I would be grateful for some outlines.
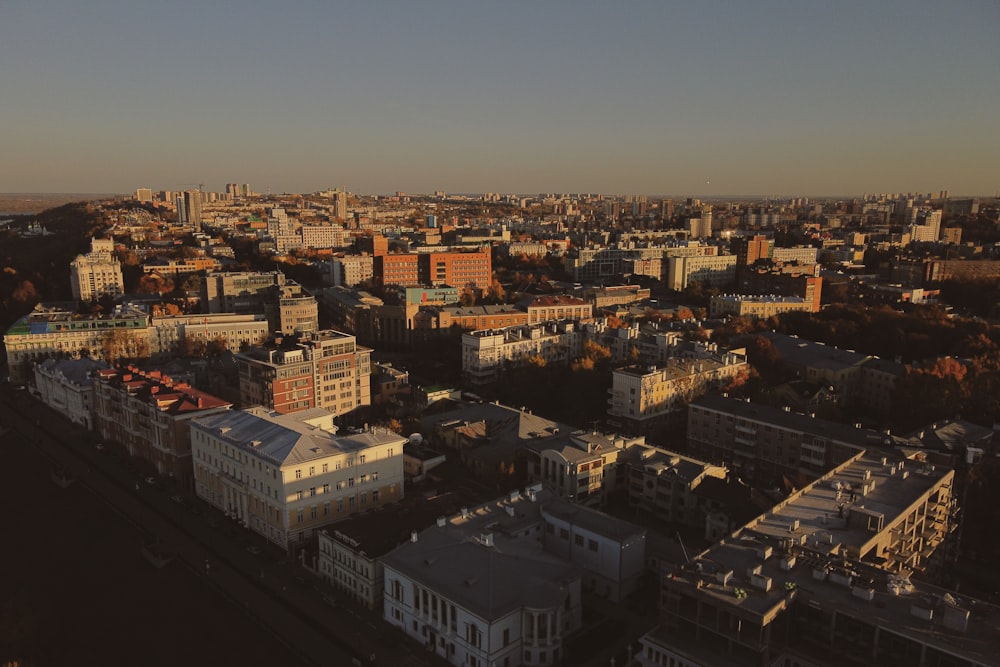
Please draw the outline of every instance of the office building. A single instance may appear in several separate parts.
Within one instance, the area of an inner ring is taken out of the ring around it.
[[[735,282],[737,257],[733,255],[720,255],[716,256],[696,256],[670,257],[667,272],[666,287],[678,291],[682,291],[691,283],[698,282],[707,287],[716,287],[724,289],[731,288]]]
[[[195,490],[198,496],[271,542],[284,548],[310,538],[319,527],[338,520],[403,498],[403,467],[402,450],[406,439],[389,430],[373,429],[340,434],[333,422],[335,414],[325,409],[313,409],[291,415],[274,412],[259,407],[210,416],[194,421],[191,426],[194,460]]]

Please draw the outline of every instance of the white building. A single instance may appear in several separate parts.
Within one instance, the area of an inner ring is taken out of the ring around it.
[[[477,667],[560,664],[565,652],[564,639],[582,626],[581,569],[544,551],[540,537],[544,528],[538,504],[539,492],[532,490],[529,497],[513,492],[509,498],[468,511],[450,519],[440,518],[436,526],[426,529],[384,557],[384,619],[456,666]]]
[[[583,337],[580,326],[573,322],[555,322],[543,324],[514,326],[501,329],[485,329],[462,334],[462,370],[467,379],[474,384],[484,384],[496,381],[506,366],[517,367],[524,366],[533,358],[541,359],[546,363],[567,363],[580,354]]]
[[[334,225],[325,224],[321,225],[303,225],[300,230],[302,247],[307,248],[324,249],[340,247],[344,245],[344,229],[342,225]]]
[[[71,287],[74,298],[83,301],[91,301],[105,295],[114,297],[122,294],[124,289],[123,277],[120,263],[113,258],[113,241],[108,239],[95,239],[91,243],[91,252],[84,255],[79,255],[71,263]]]
[[[719,255],[717,256],[702,256],[670,257],[667,273],[666,287],[679,291],[685,289],[691,282],[700,282],[707,286],[720,287],[728,287],[735,283],[737,257],[733,255]]]
[[[290,414],[281,414],[260,408],[251,409],[220,414],[192,421],[191,428],[196,493],[206,501],[232,515],[245,526],[283,548],[310,537],[317,528],[338,519],[400,499],[403,494],[403,445],[407,440],[392,431],[374,429],[338,436],[332,411],[317,408]]]
[[[771,259],[775,264],[796,263],[806,265],[815,264],[817,261],[819,249],[808,246],[799,246],[797,247],[774,247],[772,250]]]
[[[74,423],[81,425],[90,430],[93,426],[94,391],[90,375],[96,370],[108,368],[106,364],[88,357],[83,357],[78,359],[48,359],[34,366],[34,386],[38,396],[44,403],[62,414]]]

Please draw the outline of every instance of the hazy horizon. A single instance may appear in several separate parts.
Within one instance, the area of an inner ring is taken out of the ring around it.
[[[136,188],[221,190],[227,182],[249,183],[258,192],[312,192],[335,186],[359,193],[422,192],[683,192],[704,198],[806,196],[813,192],[907,192],[996,193],[1000,188],[996,164],[1000,143],[994,117],[1000,105],[1000,46],[992,33],[1000,21],[1000,4],[973,0],[948,6],[927,2],[672,4],[649,0],[621,5],[593,2],[473,4],[384,2],[345,5],[249,3],[235,7],[196,3],[25,1],[5,2],[0,23],[0,110],[10,131],[0,135],[0,189],[15,192],[132,192]]]

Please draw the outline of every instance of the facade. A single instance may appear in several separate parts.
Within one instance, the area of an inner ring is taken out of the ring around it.
[[[143,264],[143,272],[148,273],[155,273],[174,276],[184,274],[196,273],[202,271],[218,271],[222,266],[218,259],[211,257],[201,257],[177,259],[159,257]]]
[[[488,288],[492,281],[492,255],[489,245],[469,252],[461,250],[420,254],[420,283],[430,285],[448,285],[460,288],[470,285],[481,290]]]
[[[335,257],[331,260],[332,284],[338,286],[353,287],[364,281],[372,278],[374,274],[374,258],[370,255],[346,255],[342,257]]]
[[[222,314],[183,315],[152,318],[150,333],[150,351],[153,356],[175,356],[183,354],[194,346],[206,346],[215,341],[223,341],[230,352],[236,353],[249,346],[259,345],[266,341],[270,333],[270,327],[264,315],[240,315]]]
[[[486,384],[495,382],[507,368],[524,366],[538,359],[547,364],[564,364],[579,356],[583,337],[580,326],[572,321],[527,325],[495,329],[480,330],[462,334],[462,373],[471,384]]]
[[[661,580],[661,625],[640,640],[639,664],[645,666],[675,664],[695,666],[736,665],[797,665],[820,667],[839,665],[955,665],[981,667],[995,662],[1000,626],[994,614],[984,615],[979,623],[969,621],[977,606],[968,597],[908,579],[909,573],[923,568],[950,527],[952,471],[916,465],[902,457],[860,453],[693,559],[692,563],[675,569]]]
[[[4,340],[11,380],[15,382],[27,382],[32,376],[32,364],[53,357],[71,357],[90,356],[103,358],[106,362],[121,358],[130,359],[148,357],[150,352],[149,316],[144,312],[131,306],[118,306],[110,314],[86,316],[77,315],[74,308],[65,308],[58,304],[36,304],[33,311],[16,321],[5,333]]]
[[[688,406],[688,450],[707,460],[725,463],[743,475],[765,481],[781,475],[796,477],[800,475],[812,480],[857,453],[863,447],[880,445],[884,439],[878,432],[816,418],[806,415],[719,395],[701,397]]]
[[[666,522],[698,528],[706,526],[707,513],[700,496],[696,491],[707,478],[725,479],[728,473],[725,467],[698,460],[651,445],[641,444],[629,448],[623,454],[621,464],[625,469],[627,498],[630,506]]]
[[[415,254],[400,254],[383,254],[375,256],[373,266],[374,278],[384,285],[415,285],[420,283],[419,256]]]
[[[774,294],[784,296],[795,296],[800,297],[811,304],[811,312],[818,312],[820,308],[823,282],[823,278],[817,275],[818,265],[814,265],[811,272],[804,266],[801,270],[789,271],[787,267],[770,269],[751,267],[741,270],[738,275],[738,291],[744,294]]]
[[[559,496],[585,506],[600,507],[605,505],[609,496],[616,490],[619,474],[619,460],[627,448],[644,442],[643,438],[630,438],[618,435],[583,431],[575,431],[562,435],[559,428],[555,428],[551,436],[525,443],[522,455],[527,464],[527,473],[529,480],[541,483],[544,487]]]
[[[157,474],[169,476],[186,485],[192,481],[192,463],[190,423],[193,418],[229,411],[231,404],[183,383],[177,382],[157,371],[141,371],[133,367],[120,367],[97,372],[94,382],[94,407],[95,427],[102,437],[120,443],[126,447],[130,455],[143,459],[156,469]]]
[[[564,295],[554,295],[552,296],[541,296],[524,299],[518,303],[518,307],[528,314],[528,322],[532,324],[568,319],[578,321],[586,321],[593,317],[593,304],[578,298]]]
[[[715,256],[702,256],[670,257],[667,271],[666,286],[671,289],[678,291],[684,290],[691,282],[699,282],[706,286],[725,288],[731,287],[735,282],[737,259],[736,255],[719,255]]]
[[[242,314],[263,313],[265,304],[270,301],[273,288],[285,286],[285,275],[278,271],[273,272],[240,272],[210,273],[203,278],[201,300],[203,312],[212,313],[231,313]]]
[[[256,407],[247,410],[209,416],[192,423],[195,489],[199,497],[233,516],[243,525],[278,546],[287,547],[311,537],[318,528],[333,521],[401,499],[403,495],[403,470],[402,449],[406,439],[390,431],[375,429],[340,435],[333,423],[334,413],[323,409],[314,409],[288,416]]]
[[[508,497],[473,509],[464,509],[458,516],[440,518],[435,526],[412,534],[411,539],[384,556],[384,619],[455,666],[477,667],[560,664],[565,655],[565,638],[582,626],[581,580],[583,568],[548,552],[541,539],[545,524],[541,511],[547,492],[529,489],[524,495],[514,492]]]
[[[800,246],[787,248],[783,247],[776,247],[771,250],[771,260],[776,264],[781,264],[796,263],[800,265],[812,265],[816,264],[819,251],[816,247],[804,247]]]
[[[756,319],[764,319],[788,312],[814,312],[813,308],[814,304],[798,296],[752,295],[726,294],[711,297],[709,313],[711,317],[738,316]]]
[[[310,334],[319,330],[318,315],[318,304],[315,298],[296,283],[289,281],[285,285],[273,288],[271,294],[272,300],[265,307],[265,311],[268,315],[274,330],[287,334]],[[276,310],[277,318],[273,317]]]
[[[326,408],[338,416],[361,406],[370,405],[371,349],[356,345],[355,336],[331,330],[322,330],[306,338],[288,338],[263,346],[252,348],[237,355],[240,377],[241,404],[246,407],[258,405],[283,413],[316,408]]]
[[[76,359],[48,359],[34,366],[34,387],[39,399],[74,423],[78,424],[89,430],[93,428],[93,396],[94,392],[91,377],[96,371],[107,369],[107,365],[87,357]]]
[[[697,359],[672,358],[663,364],[627,367],[614,370],[609,402],[608,419],[609,424],[634,432],[661,425],[666,418],[682,409],[692,400],[731,379],[748,369],[746,355],[735,352],[726,352],[716,356]]]
[[[326,224],[320,225],[303,225],[300,230],[301,241],[301,245],[306,248],[322,249],[342,247],[345,243],[345,234],[343,226]]]
[[[73,298],[82,301],[91,301],[103,296],[117,297],[124,293],[124,287],[121,264],[113,258],[113,241],[94,238],[92,242],[91,252],[77,257],[70,265],[71,269],[70,279]]]

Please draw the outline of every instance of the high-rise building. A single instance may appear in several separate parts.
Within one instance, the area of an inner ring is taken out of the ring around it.
[[[151,188],[138,188],[135,192],[135,198],[137,202],[143,203],[147,203],[152,202],[153,198],[153,194]]]
[[[332,196],[333,200],[333,212],[336,218],[340,220],[346,220],[347,214],[347,192],[335,191]]]
[[[114,297],[122,294],[124,285],[120,263],[112,257],[113,241],[105,239],[92,239],[91,252],[77,257],[71,264],[71,287],[74,298],[83,301],[90,301],[105,295]]]

